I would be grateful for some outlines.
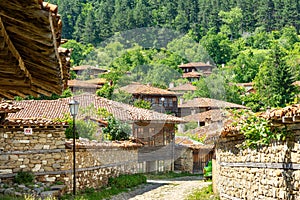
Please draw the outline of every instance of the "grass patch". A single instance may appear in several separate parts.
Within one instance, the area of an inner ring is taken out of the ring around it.
[[[145,183],[146,183],[146,179],[147,180],[145,176],[141,174],[134,174],[132,175],[121,175],[118,177],[109,179],[108,187],[97,191],[91,188],[86,189],[76,196],[75,200],[95,200],[95,199],[99,200],[104,199],[108,199],[114,195],[116,195],[123,192],[127,192],[128,190],[129,189]],[[72,199],[72,195],[65,195],[65,196],[61,198],[65,200]]]
[[[185,199],[188,200],[200,200],[198,199],[205,200],[219,200],[220,198],[218,196],[214,195],[212,187],[212,184],[208,186],[201,189],[196,190]]]
[[[188,172],[174,173],[176,172],[169,171],[171,172],[157,173],[149,173],[144,175],[148,178],[147,179],[157,180],[158,178],[158,180],[163,179],[169,179],[181,177],[192,176],[199,176],[199,174],[192,174]]]

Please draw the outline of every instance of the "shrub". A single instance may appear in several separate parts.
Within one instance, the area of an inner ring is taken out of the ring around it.
[[[28,184],[33,183],[34,179],[35,178],[33,174],[29,172],[18,172],[14,179],[15,182],[19,184]]]
[[[137,186],[141,184],[146,183],[146,176],[145,176],[141,174],[134,174],[132,175],[120,175],[119,177],[113,178],[109,178],[109,185],[110,187],[114,187],[119,189],[123,189],[130,188]]]

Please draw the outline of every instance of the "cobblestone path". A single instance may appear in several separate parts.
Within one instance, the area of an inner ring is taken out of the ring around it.
[[[125,193],[123,193],[113,197],[112,200],[184,200],[186,196],[193,192],[194,189],[199,189],[203,187],[207,186],[212,183],[203,181],[201,177],[195,176],[190,177],[183,177],[175,179],[169,180],[148,180],[146,185],[140,186],[132,191]]]

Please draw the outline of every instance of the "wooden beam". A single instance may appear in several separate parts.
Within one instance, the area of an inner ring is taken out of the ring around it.
[[[14,99],[14,96],[13,95],[8,93],[4,91],[1,91],[0,89],[0,96],[6,98],[6,99],[10,99],[10,100]]]
[[[56,56],[59,62],[60,74],[61,80],[64,79],[64,75],[61,61],[58,50],[57,41],[56,34],[54,30],[53,17],[51,12],[49,12],[49,20],[51,28],[53,39],[53,44],[55,48],[55,50]],[[62,80],[61,83],[62,85]]]
[[[4,38],[5,42],[8,46],[9,49],[16,59],[18,60],[20,69],[22,70],[25,76],[29,78],[30,81],[32,81],[32,79],[31,75],[25,66],[23,60],[17,50],[14,46],[14,45],[11,41],[5,29],[5,27],[2,21],[2,19],[0,16],[0,30]]]

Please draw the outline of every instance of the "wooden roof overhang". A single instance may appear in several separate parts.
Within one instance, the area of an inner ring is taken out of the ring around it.
[[[61,94],[65,86],[66,76],[66,67],[62,65],[60,54],[58,48],[60,44],[62,24],[59,15],[57,15],[57,6],[43,2],[42,0],[28,0],[24,1],[14,0],[0,0],[0,81],[0,98],[13,99],[15,95],[23,97],[28,95],[37,96],[41,94],[48,96],[54,93]]]

